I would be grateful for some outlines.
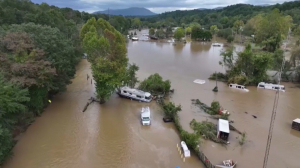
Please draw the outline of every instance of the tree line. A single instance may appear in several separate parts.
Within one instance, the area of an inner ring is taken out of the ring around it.
[[[13,138],[20,132],[33,122],[34,118],[42,113],[44,107],[49,104],[48,100],[56,94],[65,90],[67,85],[70,84],[75,72],[75,67],[81,58],[83,54],[82,42],[80,36],[80,31],[83,24],[93,17],[108,20],[116,29],[125,34],[134,23],[134,19],[117,16],[109,17],[100,13],[95,15],[66,8],[60,8],[43,3],[39,5],[35,4],[28,0],[1,0],[0,5],[0,101],[0,166],[7,157],[11,155],[11,150],[15,142]],[[122,35],[118,34],[119,38]]]

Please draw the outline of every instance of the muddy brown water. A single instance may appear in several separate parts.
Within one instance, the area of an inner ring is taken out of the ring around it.
[[[111,168],[172,168],[179,166],[183,168],[194,168],[205,167],[194,155],[183,163],[175,145],[181,141],[172,123],[162,123],[162,113],[155,102],[143,103],[120,98],[114,94],[106,104],[100,105],[95,103],[89,106],[86,112],[82,113],[83,108],[90,97],[94,95],[94,86],[86,78],[86,74],[91,74],[89,64],[86,60],[82,60],[78,66],[76,76],[67,91],[55,97],[42,115],[28,129],[21,137],[14,149],[14,156],[4,164],[3,168],[92,168],[96,167]],[[260,90],[255,87],[249,87],[250,92],[246,93],[236,90],[229,89],[224,83],[218,82],[219,89],[218,93],[211,92],[216,83],[207,79],[211,73],[216,71],[223,72],[223,67],[219,65],[221,47],[213,47],[209,44],[192,42],[192,43],[173,45],[169,43],[162,43],[138,41],[128,43],[128,55],[130,62],[138,64],[140,68],[137,76],[141,80],[154,73],[159,73],[163,78],[171,80],[175,92],[170,99],[177,104],[181,104],[183,109],[180,113],[180,119],[184,128],[190,131],[189,122],[194,118],[199,121],[208,119],[216,123],[216,121],[210,119],[196,107],[191,104],[191,99],[199,98],[202,102],[209,104],[214,100],[220,101],[221,105],[231,112],[231,119],[239,130],[247,132],[247,141],[244,146],[239,146],[236,132],[231,132],[227,148],[209,141],[202,141],[201,148],[211,161],[216,164],[220,164],[222,160],[231,159],[238,161],[237,167],[244,168],[262,167],[270,120],[274,100],[275,92],[268,90]],[[299,101],[300,89],[294,88],[292,84],[285,83],[287,92],[280,93],[280,97],[269,158],[268,167],[289,168],[299,168],[300,146],[300,133],[291,129],[292,120],[300,116],[300,106]],[[148,104],[152,111],[152,125],[148,127],[141,126],[139,119],[139,109]],[[200,85],[192,82],[196,79],[204,79],[207,83]],[[257,115],[256,120],[250,115]]]

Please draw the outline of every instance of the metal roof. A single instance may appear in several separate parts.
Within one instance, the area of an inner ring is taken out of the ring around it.
[[[219,120],[218,126],[219,130],[219,131],[227,133],[230,133],[229,124],[228,120],[220,119]]]
[[[298,119],[293,120],[293,122],[300,123],[300,118],[296,118]]]

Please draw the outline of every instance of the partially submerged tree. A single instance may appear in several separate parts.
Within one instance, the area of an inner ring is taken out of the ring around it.
[[[151,75],[146,79],[140,83],[139,89],[150,92],[150,93],[155,94],[165,94],[169,92],[171,87],[171,82],[169,80],[163,81],[162,77],[158,74],[156,73],[153,75]]]
[[[132,63],[134,64],[129,64],[127,70],[126,75],[124,80],[124,84],[130,86],[128,87],[134,88],[135,86],[138,81],[137,76],[136,78],[136,73],[139,69],[139,68],[136,64]]]
[[[178,115],[178,112],[182,111],[181,110],[181,105],[176,106],[173,102],[167,102],[169,103],[164,103],[162,104],[162,108],[166,117],[174,119],[174,117]]]
[[[174,33],[174,38],[179,41],[184,37],[185,33],[183,28],[179,27],[179,29],[178,27]]]
[[[83,46],[86,52],[89,56],[88,60],[91,62],[92,70],[96,86],[96,91],[97,97],[100,101],[100,103],[104,103],[108,99],[115,89],[122,85],[126,79],[126,68],[128,64],[128,60],[126,56],[127,53],[125,40],[121,33],[116,30],[106,21],[102,19],[98,19],[92,18],[84,25],[81,32],[81,36],[83,41]]]

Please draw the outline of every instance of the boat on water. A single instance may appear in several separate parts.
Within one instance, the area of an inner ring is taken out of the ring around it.
[[[237,162],[235,162],[232,160],[224,160],[223,163],[223,165],[215,165],[216,168],[234,168],[236,166]]]
[[[185,142],[183,141],[181,141],[181,147],[183,151],[184,157],[190,157],[191,155],[190,156],[190,151],[187,146]]]
[[[221,47],[221,43],[212,43],[212,46]]]
[[[152,97],[150,93],[148,92],[146,92],[136,89],[125,86],[124,87],[120,87],[117,91],[117,94],[121,97],[128,98],[130,99],[139,101],[144,102],[150,102],[152,101]]]
[[[132,41],[137,41],[140,40],[136,37],[132,37]]]
[[[260,82],[257,87],[258,88],[266,89],[271,90],[278,90],[284,92],[285,92],[285,86],[283,85],[274,84],[270,83]]]
[[[248,88],[247,90],[246,87],[243,85],[233,84],[229,84],[229,87],[232,88],[240,90],[247,92],[249,92]]]

